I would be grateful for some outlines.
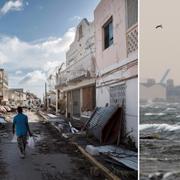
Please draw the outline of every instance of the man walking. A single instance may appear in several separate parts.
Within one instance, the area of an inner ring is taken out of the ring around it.
[[[23,113],[22,107],[18,107],[17,110],[18,114],[14,117],[13,122],[13,135],[15,132],[15,128],[16,130],[17,139],[18,143],[18,146],[20,150],[21,156],[20,154],[21,158],[23,158],[25,157],[25,152],[27,140],[27,135],[29,132],[29,136],[32,136],[32,134],[29,127],[28,121],[28,117],[24,114]]]

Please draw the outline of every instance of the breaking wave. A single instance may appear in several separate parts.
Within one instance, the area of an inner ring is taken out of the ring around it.
[[[141,124],[140,127],[140,131],[146,130],[150,130],[151,129],[155,131],[175,131],[180,130],[180,125],[178,124],[173,125],[167,124]]]
[[[143,115],[148,116],[162,116],[167,114],[164,113],[146,113]]]
[[[153,139],[157,139],[155,138],[162,139],[169,139],[174,140],[172,139],[176,140],[179,139],[180,135],[180,124],[176,124],[172,125],[168,124],[142,124],[141,126],[140,124],[141,138],[149,138],[151,137]]]

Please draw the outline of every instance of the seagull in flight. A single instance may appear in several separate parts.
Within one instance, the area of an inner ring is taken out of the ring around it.
[[[156,29],[161,28],[162,30],[163,27],[161,23],[160,25],[158,25],[155,27]]]

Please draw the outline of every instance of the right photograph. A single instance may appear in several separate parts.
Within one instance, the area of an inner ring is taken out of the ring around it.
[[[139,136],[140,140],[139,142],[140,146],[140,180],[180,180],[180,44],[179,46],[180,38],[180,13],[179,9],[180,5],[180,0],[140,0],[139,4],[140,10],[139,9],[140,15],[139,19],[140,29],[139,49],[140,79],[139,91],[140,105],[140,110],[139,114],[140,120],[139,130],[140,130]]]

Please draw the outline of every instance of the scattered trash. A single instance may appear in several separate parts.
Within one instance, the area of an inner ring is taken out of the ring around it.
[[[5,120],[5,118],[0,116],[0,123],[7,123]]]
[[[92,145],[88,145],[86,146],[86,150],[89,154],[93,155],[104,154],[111,158],[112,159],[118,162],[123,164],[128,167],[137,171],[138,169],[138,164],[137,153],[132,151],[115,146],[111,146],[109,145],[96,147]]]
[[[64,132],[63,134],[62,132],[62,136],[67,139],[68,138],[70,137],[66,134]]]
[[[72,123],[60,117],[53,115],[48,115],[46,122],[56,128],[65,139],[69,139],[73,142],[77,142],[84,145],[89,142],[83,140],[86,138],[86,134],[85,130],[88,130],[89,133],[95,137],[102,143],[109,144],[114,144],[118,145],[121,141],[122,136],[123,132],[123,108],[118,106],[107,106],[109,107],[96,108],[90,119],[86,123],[80,131],[74,127]],[[98,177],[100,172],[98,169],[100,168],[102,171],[102,166],[108,173],[106,174],[111,174],[111,176],[114,177],[111,173],[109,169],[102,165],[105,160],[109,165],[114,164],[120,167],[126,168],[132,172],[132,168],[136,174],[138,165],[137,160],[137,153],[117,146],[109,145],[103,146],[99,146],[87,145],[85,149],[77,145],[78,149],[90,159],[99,167],[91,170],[91,173]],[[44,151],[49,148],[44,144],[40,145]],[[104,158],[100,164],[95,158],[101,159]],[[98,142],[96,141],[95,145]]]
[[[46,114],[51,118],[57,118],[57,116],[52,114]]]
[[[116,157],[112,155],[110,157],[118,162],[119,162],[127,166],[128,167],[137,171],[138,169],[137,161],[137,157],[130,157],[132,156],[128,157],[120,158],[122,157]]]
[[[95,146],[91,145],[87,145],[86,148],[86,150],[89,154],[94,155],[99,155],[99,151],[98,150]]]
[[[72,126],[71,122],[69,122],[69,124],[71,131],[73,134],[79,132],[77,129]]]

